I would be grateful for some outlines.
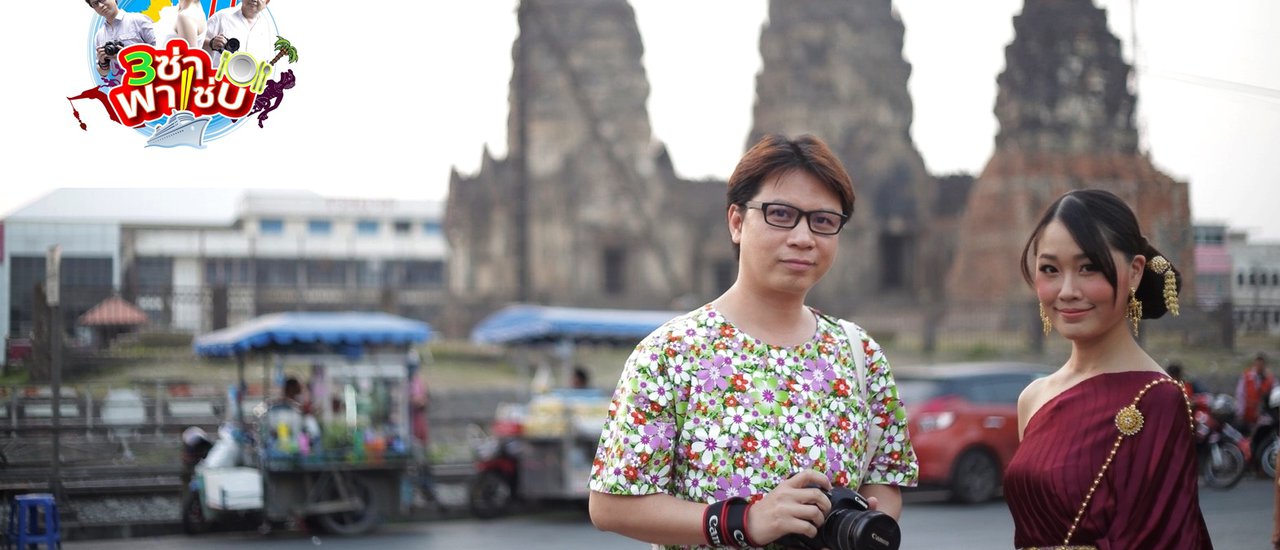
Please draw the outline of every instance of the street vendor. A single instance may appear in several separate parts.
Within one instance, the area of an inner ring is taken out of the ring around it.
[[[307,453],[315,440],[319,439],[320,431],[317,423],[304,404],[304,393],[303,384],[295,377],[289,376],[282,385],[281,396],[271,403],[264,415],[263,427],[274,439],[277,449],[287,452],[298,452]]]

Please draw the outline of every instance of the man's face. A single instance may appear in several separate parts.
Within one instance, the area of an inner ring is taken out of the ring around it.
[[[113,17],[117,10],[117,5],[116,0],[88,0],[89,6],[97,13],[105,18],[109,18]]]
[[[243,15],[247,18],[251,18],[255,17],[266,7],[270,0],[244,0],[241,4],[242,15]]]

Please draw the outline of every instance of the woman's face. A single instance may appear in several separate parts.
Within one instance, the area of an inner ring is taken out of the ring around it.
[[[1097,265],[1090,261],[1063,224],[1056,220],[1047,226],[1041,235],[1034,260],[1036,268],[1035,288],[1039,301],[1056,329],[1069,340],[1093,339],[1115,330],[1129,330],[1124,323],[1130,288],[1137,285],[1145,259],[1139,255],[1130,262],[1118,251],[1110,250],[1118,273],[1118,284],[1114,287]]]
[[[765,222],[764,213],[760,208],[730,207],[728,214],[731,237],[734,243],[740,245],[739,282],[756,291],[804,295],[829,269],[836,255],[839,236],[813,233],[809,226],[808,217],[802,215],[794,228],[776,227]],[[822,210],[840,213],[841,205],[838,195],[824,185],[812,174],[803,170],[792,170],[780,176],[770,176],[751,200],[755,203],[781,203],[806,211]]]

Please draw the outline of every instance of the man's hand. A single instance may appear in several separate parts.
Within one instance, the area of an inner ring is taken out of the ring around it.
[[[211,49],[216,51],[225,49],[226,44],[228,40],[225,35],[219,34],[211,39],[209,44]]]
[[[108,74],[110,67],[111,60],[105,51],[105,47],[98,47],[96,50],[96,68],[99,74],[104,76]]]
[[[822,491],[831,491],[831,483],[825,475],[813,470],[804,470],[794,475],[779,485],[749,508],[747,522],[748,535],[752,541],[761,544],[771,543],[781,537],[794,533],[809,537],[816,536],[832,504]]]

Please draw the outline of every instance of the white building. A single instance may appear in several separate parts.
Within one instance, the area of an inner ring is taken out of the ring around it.
[[[1234,277],[1230,288],[1237,332],[1264,332],[1274,335],[1280,335],[1280,243],[1249,243],[1243,233],[1231,233],[1228,239],[1228,248],[1230,252]]]
[[[119,293],[149,313],[153,325],[174,331],[201,332],[273,311],[308,309],[378,309],[426,320],[438,313],[446,298],[445,263],[448,253],[442,228],[443,203],[424,201],[334,199],[303,191],[184,190],[178,189],[60,189],[9,215],[0,226],[0,305],[7,314],[0,317],[0,335],[24,338],[32,331],[35,284],[45,278],[45,256],[53,244],[62,247],[62,299],[69,331],[78,315],[113,293]]]

